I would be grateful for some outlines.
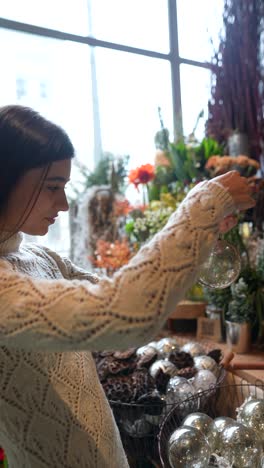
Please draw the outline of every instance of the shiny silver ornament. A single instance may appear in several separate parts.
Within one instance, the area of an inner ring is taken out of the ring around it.
[[[229,417],[217,417],[219,418],[215,418],[214,421],[215,426],[219,433],[223,431],[227,426],[235,423],[236,421],[233,419]]]
[[[244,403],[238,411],[237,420],[246,426],[251,428],[257,432],[263,444],[264,444],[264,400],[260,399],[250,399]]]
[[[165,359],[161,360],[162,359],[155,361],[150,367],[149,372],[151,376],[155,379],[157,375],[160,370],[165,374],[167,374],[172,377],[176,375],[178,371],[178,370],[174,364],[168,360]]]
[[[154,346],[150,346],[149,344],[138,348],[136,351],[136,353],[138,357],[149,356],[154,354],[157,353],[156,348],[155,350]]]
[[[152,347],[156,349],[158,341],[153,341],[148,343],[147,342],[147,346],[148,346]]]
[[[199,412],[195,412],[197,413],[192,413],[185,418],[182,423],[183,426],[188,426],[193,427],[202,432],[206,439],[209,444],[212,453],[217,449],[219,441],[219,434],[217,429],[212,418],[206,414]]]
[[[209,389],[214,387],[217,381],[216,376],[209,370],[205,370],[203,369],[198,371],[194,378],[193,383],[194,386],[197,392],[201,392]]]
[[[214,359],[209,356],[205,355],[200,355],[202,356],[195,356],[194,359],[194,367],[198,370],[210,370],[213,374],[217,375],[219,370],[217,364]]]
[[[188,342],[181,347],[181,351],[183,351],[190,354],[193,357],[200,355],[205,355],[205,350],[202,346],[202,345],[196,342]]]
[[[182,377],[179,377],[175,376],[177,377],[172,377],[169,382],[167,387],[166,398],[167,405],[173,405],[177,403],[181,402],[191,397],[195,394],[195,390],[192,384],[186,379]]]
[[[243,468],[260,468],[260,463],[262,451],[261,446],[261,442],[254,430],[236,421],[235,423],[228,425],[219,435],[220,440],[219,445],[219,453],[225,460],[229,462],[232,467]]]
[[[202,433],[193,427],[184,426],[175,430],[169,439],[168,448],[168,456],[171,468],[205,468],[208,464],[210,456],[210,447]]]
[[[156,348],[158,352],[161,357],[165,357],[169,355],[172,351],[180,349],[177,341],[175,338],[166,337],[158,341],[156,345]]]

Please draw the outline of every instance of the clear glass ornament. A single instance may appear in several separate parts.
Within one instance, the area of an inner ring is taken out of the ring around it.
[[[251,399],[243,404],[238,410],[237,420],[246,426],[251,428],[257,432],[262,441],[264,447],[264,400],[260,399]]]
[[[210,446],[212,453],[217,449],[218,445],[219,434],[217,429],[215,425],[214,426],[214,421],[211,417],[204,413],[196,412],[197,413],[192,413],[185,418],[182,423],[182,426],[186,426],[193,427],[197,429],[202,432]]]
[[[219,447],[220,455],[229,462],[232,467],[243,468],[260,468],[260,463],[262,451],[261,442],[254,430],[239,423],[236,422],[227,426],[219,435],[220,442]]]
[[[236,281],[241,271],[241,258],[239,252],[234,245],[220,238],[219,238],[209,256],[200,269],[199,276],[199,282],[204,286],[215,289],[222,289],[226,288]]]
[[[229,417],[226,417],[222,416],[224,417],[219,417],[214,420],[215,427],[216,427],[219,433],[223,431],[228,425],[231,425],[235,423],[236,421],[233,419]]]
[[[179,428],[174,431],[169,440],[168,447],[168,456],[171,468],[203,468],[208,465],[211,451],[210,447],[204,436],[200,431],[193,427],[184,426]]]

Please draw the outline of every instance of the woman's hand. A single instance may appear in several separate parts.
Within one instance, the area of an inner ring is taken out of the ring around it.
[[[255,201],[252,197],[253,190],[251,185],[247,178],[243,177],[236,171],[231,171],[215,178],[211,180],[218,182],[226,188],[229,192],[233,199],[235,206],[236,210],[246,210],[255,206]]]
[[[229,215],[231,216],[228,216],[221,221],[219,225],[219,232],[223,234],[227,232],[237,225],[238,221],[238,217],[234,215]]]

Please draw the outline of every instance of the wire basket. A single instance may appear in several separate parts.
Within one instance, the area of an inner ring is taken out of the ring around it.
[[[214,418],[221,416],[227,416],[236,419],[236,408],[240,407],[246,398],[250,396],[260,399],[264,399],[264,382],[257,380],[254,385],[244,381],[238,384],[218,385],[213,393],[210,389],[192,397],[174,406],[170,412],[163,421],[158,436],[158,445],[160,460],[163,468],[168,468],[171,466],[168,459],[167,448],[170,437],[175,430],[180,427],[184,418],[189,414],[193,412],[202,412]]]
[[[123,445],[127,455],[131,468],[134,467],[160,466],[159,463],[160,458],[158,446],[158,435],[163,422],[174,409],[175,404],[165,405],[165,398],[164,400],[164,406],[152,404],[120,403],[122,402],[109,401],[117,424],[119,429]],[[207,393],[211,398],[215,396],[219,385],[223,384],[226,376],[226,371],[220,366],[217,378],[217,384],[209,388]],[[149,465],[146,464],[149,459]],[[190,397],[187,401],[191,401]]]

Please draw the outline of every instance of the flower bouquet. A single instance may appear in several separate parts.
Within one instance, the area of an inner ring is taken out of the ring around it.
[[[251,177],[255,175],[260,167],[260,164],[255,160],[244,155],[235,156],[235,157],[224,155],[225,156],[216,155],[212,155],[208,160],[204,168],[209,172],[210,177],[214,177],[225,173],[231,170],[237,170],[242,176],[247,177]]]

